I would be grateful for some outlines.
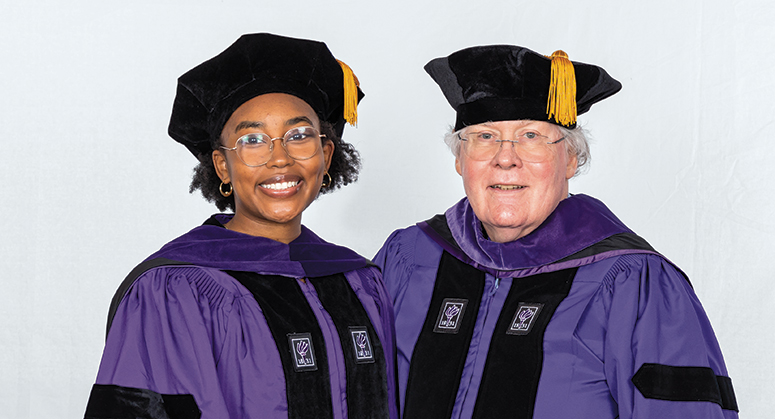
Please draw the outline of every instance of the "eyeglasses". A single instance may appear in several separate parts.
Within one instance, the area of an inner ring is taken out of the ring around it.
[[[566,136],[554,141],[549,141],[549,137],[540,134],[534,131],[527,131],[519,133],[514,140],[500,138],[502,135],[498,130],[480,129],[476,131],[464,133],[458,132],[458,139],[463,142],[462,146],[466,155],[473,160],[484,161],[492,159],[499,151],[503,143],[507,142],[512,143],[519,158],[524,161],[536,163],[550,160],[556,151],[553,145],[557,144],[566,139]]]
[[[310,126],[290,128],[282,137],[273,138],[264,133],[252,133],[244,135],[237,140],[235,147],[231,148],[220,146],[221,149],[235,151],[242,162],[249,167],[259,167],[268,163],[271,158],[275,140],[281,140],[282,145],[289,157],[295,160],[307,160],[316,155],[321,145],[321,139],[326,135],[320,134],[318,130]]]

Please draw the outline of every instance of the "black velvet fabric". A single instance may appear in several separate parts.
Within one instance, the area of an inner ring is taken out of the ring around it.
[[[89,400],[84,417],[86,419],[200,419],[201,413],[193,396],[189,394],[179,395],[164,395],[149,390],[109,385],[94,385]]]
[[[549,119],[546,111],[550,84],[551,62],[549,58],[523,47],[507,45],[490,45],[464,49],[445,57],[433,59],[424,68],[439,86],[450,104],[457,112],[456,129],[489,121],[518,120],[534,120],[558,123]],[[587,112],[592,105],[618,92],[621,88],[621,84],[600,67],[573,61],[577,88],[576,99],[578,116]]]
[[[168,132],[171,137],[185,146],[196,156],[202,153],[211,153],[210,139],[219,136],[224,125],[230,116],[240,105],[256,96],[268,93],[286,93],[301,98],[314,109],[321,119],[332,123],[340,138],[344,128],[344,94],[343,71],[325,44],[317,41],[291,38],[265,33],[243,35],[223,52],[182,75],[179,79]],[[358,100],[365,96],[358,88]]]
[[[626,249],[635,249],[640,250],[655,251],[651,245],[644,239],[633,233],[620,233],[601,240],[593,245],[560,260],[559,262],[563,262],[583,258],[610,251]]]
[[[529,277],[514,279],[502,309],[491,341],[474,411],[473,418],[498,418],[505,417],[532,418],[538,385],[543,363],[544,332],[552,316],[561,302],[567,297],[578,268],[564,270],[535,275]],[[529,332],[520,335],[508,333],[520,303],[539,304],[543,305]]]
[[[370,419],[389,418],[387,379],[387,373],[383,348],[369,317],[355,293],[351,288],[343,274],[308,279],[313,285],[322,304],[336,326],[345,358],[347,389],[347,397],[348,417],[355,418]],[[372,362],[363,362],[358,359],[351,333],[352,328],[361,328],[366,327],[373,356]]]
[[[680,367],[651,363],[644,363],[632,378],[632,382],[645,398],[676,401],[705,401],[719,404],[723,409],[739,411],[731,381],[729,377],[717,376],[711,368],[705,367]]]
[[[485,285],[484,273],[460,261],[445,251],[442,255],[431,301],[426,318],[414,350],[408,378],[403,419],[445,419],[450,417],[467,355]],[[444,299],[467,300],[467,305],[457,333],[434,333]]]
[[[289,419],[324,418],[334,418],[331,397],[331,390],[325,341],[314,313],[308,304],[302,290],[294,279],[280,276],[261,275],[249,272],[225,271],[241,283],[253,294],[261,308],[278,349],[285,377]],[[296,371],[292,350],[288,345],[288,334],[310,333],[317,366],[317,370]]]
[[[456,242],[449,228],[446,218],[445,214],[438,214],[426,221],[426,222],[440,238],[451,245],[462,253],[462,251],[459,246]]]
[[[721,408],[728,410],[733,410],[738,412],[739,410],[735,394],[730,377],[722,376],[716,376],[716,378],[719,388],[721,399]]]

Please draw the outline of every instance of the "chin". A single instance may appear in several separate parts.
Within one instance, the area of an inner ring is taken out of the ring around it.
[[[523,214],[514,213],[510,211],[498,213],[492,216],[488,217],[490,224],[496,227],[501,228],[521,228],[530,222],[527,217]]]
[[[275,214],[265,217],[274,223],[283,224],[291,222],[301,216],[302,212],[298,210],[298,212]]]

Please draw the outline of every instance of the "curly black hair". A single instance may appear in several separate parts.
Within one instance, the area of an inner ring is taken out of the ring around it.
[[[325,186],[321,187],[320,194],[325,194],[356,181],[361,167],[360,153],[351,144],[344,141],[336,135],[333,125],[326,121],[321,121],[321,134],[325,135],[325,139],[332,141],[335,145],[330,167],[328,172],[332,180]],[[215,204],[220,211],[235,210],[235,203],[233,194],[225,198],[220,192],[221,181],[216,172],[212,158],[211,153],[198,155],[199,164],[195,167],[189,190],[190,194],[199,189],[206,200]],[[210,140],[211,149],[215,151],[221,144],[221,139],[216,136]]]

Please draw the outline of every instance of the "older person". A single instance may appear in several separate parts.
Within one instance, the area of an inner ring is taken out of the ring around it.
[[[232,209],[234,214],[217,214],[198,227],[172,241],[139,265],[121,285],[111,305],[106,346],[85,416],[90,419],[103,418],[398,418],[394,395],[393,330],[391,306],[378,270],[368,260],[346,248],[327,243],[301,224],[302,212],[320,195],[356,179],[360,161],[353,147],[341,139],[346,120],[353,122],[361,92],[350,69],[333,56],[324,43],[265,34],[242,35],[231,47],[180,77],[169,128],[171,137],[185,146],[200,160],[190,189],[198,189],[221,210]]]
[[[426,68],[457,113],[455,128],[446,138],[455,156],[455,167],[463,182],[466,197],[442,214],[392,234],[375,258],[393,299],[396,320],[399,392],[403,418],[464,418],[732,418],[738,416],[733,390],[712,328],[686,276],[615,217],[600,201],[585,195],[568,195],[568,181],[590,157],[583,129],[576,126],[576,116],[589,110],[591,105],[618,92],[622,86],[598,66],[569,61],[561,50],[548,57],[519,46],[498,45],[468,48],[430,62]]]

